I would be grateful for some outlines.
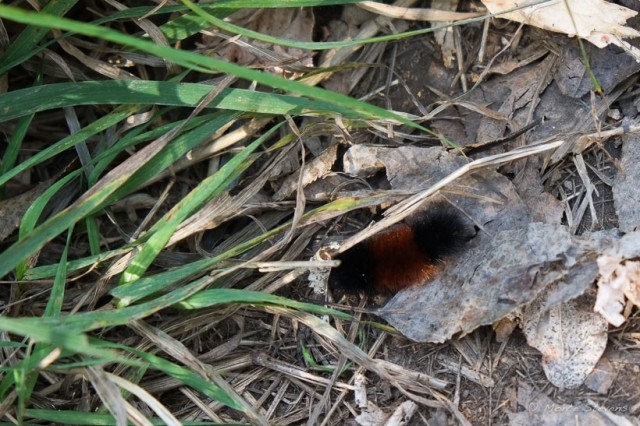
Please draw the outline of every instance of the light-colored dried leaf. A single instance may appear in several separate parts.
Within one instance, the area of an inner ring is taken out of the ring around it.
[[[515,314],[511,314],[499,320],[493,324],[493,328],[496,338],[496,342],[501,343],[506,342],[509,337],[517,327],[519,322],[516,319]]]
[[[19,195],[6,200],[0,201],[0,242],[10,235],[13,231],[17,229],[24,215],[35,199],[36,199],[50,186],[52,181],[50,180],[40,184],[33,188]]]
[[[640,262],[636,261],[626,261],[619,255],[612,255],[606,254],[599,257],[597,261],[599,269],[600,275],[598,282],[598,292],[596,302],[594,307],[594,311],[600,314],[610,323],[615,326],[620,326],[626,321],[626,317],[622,314],[625,307],[625,297],[636,306],[640,306]]]
[[[109,411],[115,418],[117,426],[123,426],[127,424],[127,411],[126,403],[119,389],[102,368],[102,366],[93,365],[83,368],[96,392]]]
[[[322,153],[306,164],[302,170],[302,177],[300,177],[300,170],[299,170],[285,178],[280,188],[273,197],[274,201],[281,201],[291,195],[297,190],[299,185],[303,188],[320,178],[330,171],[337,157],[337,145],[333,145]]]
[[[375,404],[370,401],[367,401],[366,406],[362,408],[362,412],[355,419],[357,423],[361,426],[379,426],[386,425],[390,415]]]
[[[638,207],[640,204],[640,166],[640,135],[637,133],[630,133],[622,136],[622,150],[619,164],[620,170],[614,179],[613,192],[614,205],[618,216],[619,228],[622,232],[630,232],[636,230],[640,230],[640,210]],[[630,123],[623,122],[627,126],[632,129],[639,127],[635,121]]]
[[[550,31],[563,33],[573,37],[577,35],[600,48],[614,44],[624,49],[640,62],[640,51],[622,39],[640,37],[640,32],[624,24],[627,20],[636,16],[637,12],[620,5],[601,0],[555,0],[545,2],[500,15],[501,18],[508,19],[541,28]],[[484,4],[491,13],[495,14],[527,4],[521,0],[482,0]]]
[[[600,274],[600,278],[598,282],[598,291],[594,311],[600,314],[610,323],[615,326],[619,326],[623,324],[626,319],[622,314],[625,304],[623,287],[625,284],[624,277],[619,277],[623,279],[616,279],[615,274],[620,265],[622,259],[618,256],[604,255],[599,257],[597,261]]]
[[[413,416],[418,409],[418,405],[412,401],[404,401],[399,405],[389,418],[385,424],[385,426],[403,426],[409,424]]]
[[[575,425],[608,426],[614,424],[618,425],[631,426],[638,423],[631,422],[627,417],[611,414],[605,414],[606,408],[589,404],[589,406],[581,405],[558,404],[538,390],[521,380],[518,385],[517,397],[518,403],[525,410],[509,414],[509,426],[525,426],[536,425],[541,426],[564,425]],[[613,407],[617,408],[627,408],[625,407]]]
[[[368,403],[366,383],[366,377],[361,371],[355,375],[354,384],[354,399],[358,407],[362,409],[366,408]]]
[[[354,145],[346,152],[343,158],[343,162],[344,172],[352,176],[365,177],[369,177],[386,167],[379,157],[379,152],[380,148],[375,146],[359,145]]]
[[[594,313],[590,308],[591,298],[587,296],[551,307],[548,311],[541,312],[535,305],[525,311],[523,330],[529,345],[539,350],[543,354],[542,365],[548,380],[560,389],[572,389],[581,385],[594,368],[606,348],[608,324],[601,316]]]

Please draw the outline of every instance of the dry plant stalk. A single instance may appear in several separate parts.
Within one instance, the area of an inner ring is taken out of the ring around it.
[[[534,155],[560,147],[565,141],[561,140],[537,145],[521,147],[508,152],[494,155],[475,160],[461,167],[436,183],[429,188],[414,195],[399,203],[385,212],[386,217],[372,225],[372,226],[359,232],[344,242],[334,254],[341,253],[356,245],[362,241],[384,230],[408,217],[418,210],[425,200],[443,188],[457,179],[475,171],[490,166],[495,166],[512,161]]]

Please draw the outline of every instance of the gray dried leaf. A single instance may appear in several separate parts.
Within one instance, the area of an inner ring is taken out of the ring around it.
[[[535,303],[529,306],[525,311],[523,326],[523,331],[527,339],[528,344],[543,353],[542,366],[549,381],[560,389],[573,389],[581,385],[592,371],[604,352],[607,342],[608,322],[601,316],[593,312],[594,295],[586,295],[577,299],[556,305],[547,310],[543,310]]]
[[[423,342],[443,342],[457,333],[466,334],[483,325],[489,325],[533,301],[539,296],[544,294],[544,300],[539,304],[547,309],[554,305],[579,296],[593,283],[597,274],[596,257],[593,252],[601,251],[600,244],[610,244],[612,238],[609,234],[580,237],[572,236],[565,226],[539,223],[532,223],[524,228],[499,231],[494,238],[484,235],[477,237],[473,247],[449,265],[444,272],[428,285],[413,287],[399,293],[377,313],[410,339]]]
[[[611,245],[607,253],[599,255],[597,263],[599,269],[598,290],[594,311],[600,314],[611,324],[615,326],[622,326],[631,312],[626,309],[628,302],[636,306],[640,306],[640,262],[632,259],[638,259],[640,252],[640,232],[632,232],[621,238],[619,244]]]
[[[604,426],[613,424],[630,426],[639,424],[636,419],[612,413],[613,409],[626,408],[613,406],[611,411],[607,407],[595,406],[595,404],[581,405],[558,404],[541,392],[521,380],[518,385],[517,398],[517,404],[525,409],[520,412],[509,414],[509,426],[537,425],[541,426],[562,425],[581,425]]]
[[[620,162],[620,170],[617,174],[614,181],[613,190],[614,205],[617,213],[619,224],[619,229],[623,232],[629,232],[640,229],[640,209],[637,208],[640,204],[640,166],[640,135],[635,133],[631,133],[623,136],[622,152]]]
[[[587,378],[584,383],[588,388],[602,395],[606,395],[611,388],[617,375],[614,367],[608,358],[607,354],[606,354],[600,358],[600,359],[592,371]]]
[[[17,229],[24,215],[28,209],[39,196],[51,185],[51,181],[49,180],[19,195],[6,200],[0,201],[0,241],[2,241],[10,235],[13,231]]]
[[[302,177],[300,177],[300,169],[286,178],[282,183],[279,189],[273,197],[274,201],[280,201],[285,199],[295,192],[300,184],[303,188],[315,181],[329,172],[337,157],[337,145],[333,145],[304,166],[302,170]]]

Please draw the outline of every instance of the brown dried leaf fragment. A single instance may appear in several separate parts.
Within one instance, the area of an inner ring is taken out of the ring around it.
[[[0,201],[0,242],[9,236],[19,225],[25,213],[35,200],[52,184],[50,180],[40,184],[24,193],[6,200]]]
[[[532,305],[525,312],[523,330],[529,344],[543,354],[542,365],[545,373],[550,382],[560,389],[574,389],[581,385],[592,371],[604,352],[607,342],[608,324],[602,317],[591,310],[594,298],[586,296],[564,303],[556,305],[545,311],[540,310],[538,306]]]
[[[302,172],[302,176],[300,176],[301,170],[299,170],[285,178],[280,188],[273,197],[274,201],[281,201],[288,197],[295,192],[299,185],[303,188],[325,175],[330,171],[337,157],[337,145],[333,145],[327,149],[303,167]]]

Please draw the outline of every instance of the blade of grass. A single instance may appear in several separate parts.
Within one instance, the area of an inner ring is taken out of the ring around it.
[[[183,83],[164,81],[109,80],[51,84],[17,90],[0,96],[0,122],[51,109],[82,105],[167,105],[183,107],[195,107],[215,86],[197,83]],[[312,101],[304,98],[242,89],[226,89],[207,107],[255,113],[282,115],[302,115],[325,114],[338,112],[348,117],[358,117],[349,109],[323,102]]]
[[[36,342],[42,342],[47,343],[55,347],[59,347],[74,353],[78,353],[110,359],[117,359],[116,354],[110,351],[94,347],[88,344],[87,336],[79,331],[77,327],[60,327],[60,321],[65,322],[65,320],[56,320],[44,318],[14,318],[0,317],[0,330],[29,338]]]
[[[222,304],[233,303],[255,305],[275,305],[293,308],[320,315],[329,315],[346,320],[354,320],[351,315],[318,305],[296,301],[282,297],[258,291],[253,291],[238,289],[226,289],[220,288],[202,291],[192,296],[177,304],[176,306],[186,309],[200,309]]]
[[[203,277],[173,291],[141,304],[124,308],[107,311],[95,311],[79,313],[55,321],[48,319],[40,319],[41,324],[46,322],[47,326],[58,327],[75,330],[82,330],[86,332],[93,330],[127,324],[131,321],[145,318],[161,310],[174,305],[195,294],[210,284],[212,277]],[[2,317],[0,319],[0,330],[3,329]],[[19,319],[28,323],[30,319]]]
[[[83,170],[76,170],[56,182],[41,194],[30,206],[25,213],[20,223],[19,232],[19,239],[23,238],[33,231],[44,209],[51,199],[56,196],[59,190],[72,180],[80,176]],[[27,259],[20,261],[16,268],[16,275],[18,280],[22,280],[27,269]],[[66,265],[66,258],[65,260],[65,267]]]
[[[281,77],[247,68],[220,60],[164,46],[157,45],[151,42],[126,35],[114,30],[95,25],[79,22],[42,13],[37,14],[25,11],[11,6],[0,5],[0,17],[30,25],[35,25],[47,28],[57,28],[64,31],[68,31],[113,42],[149,53],[190,69],[195,69],[200,71],[215,70],[279,89],[293,92],[343,108],[349,108],[363,118],[374,119],[389,119],[423,131],[427,129],[405,118],[386,110],[354,99],[344,95],[285,79]]]
[[[218,195],[225,189],[230,181],[236,178],[254,162],[249,160],[249,156],[281,126],[277,124],[255,141],[249,145],[236,155],[216,173],[204,180],[189,194],[178,203],[148,231],[150,236],[123,274],[121,283],[125,284],[139,279],[164,247],[179,224],[210,199]]]
[[[41,362],[56,352],[57,348],[47,343],[40,342],[34,345],[33,352],[26,351],[26,360],[32,358],[39,361],[36,363],[30,362],[38,368],[30,369],[23,368],[31,363],[23,362],[20,376],[22,380],[16,380],[16,392],[18,396],[18,405],[17,407],[19,423],[23,423],[26,408],[30,400],[38,378]],[[57,271],[46,308],[45,307],[44,317],[51,318],[59,318],[61,313],[66,281],[67,272],[66,270],[68,249],[70,245],[73,229],[70,227],[67,237],[66,243],[59,262]]]
[[[65,290],[67,271],[67,260],[68,250],[70,245],[73,232],[73,227],[70,227],[68,231],[65,247],[62,253],[54,283],[50,293],[48,302],[44,314],[45,317],[54,318],[59,318],[61,314]]]
[[[31,25],[23,30],[17,38],[10,44],[6,50],[0,57],[0,64],[10,63],[20,57],[28,56],[45,36],[50,32],[47,28],[36,25]],[[64,16],[77,2],[77,0],[58,0],[60,1],[47,2],[40,12],[56,16]]]
[[[163,148],[158,155],[149,155],[149,148],[155,149],[155,147],[148,145],[107,174],[103,179],[103,184],[94,186],[73,204],[40,225],[31,233],[0,254],[0,277],[5,274],[21,261],[37,251],[48,241],[62,232],[70,226],[88,215],[93,213],[109,203],[125,195],[136,188],[143,182],[154,176],[160,171],[172,164],[176,158],[176,150],[189,148],[188,144],[172,144]],[[237,113],[230,112],[219,116],[217,121],[206,123],[202,126],[203,136],[212,134],[227,118],[234,117]],[[200,143],[202,138],[188,141],[192,146]],[[144,159],[147,163],[141,167],[138,159]],[[163,164],[164,168],[158,169],[157,164]]]
[[[2,167],[0,171],[0,177],[14,167],[25,137],[34,117],[34,114],[27,114],[29,115],[22,116],[16,125],[15,129],[9,140],[9,142],[2,159]],[[35,86],[40,86],[42,82],[42,74],[38,74],[35,84]],[[0,184],[0,199],[4,199],[4,187]]]
[[[97,255],[69,261],[67,267],[69,273],[74,273],[92,266],[96,266],[112,258],[124,255],[132,249],[132,246],[125,246],[120,248],[103,252]],[[46,279],[54,276],[56,269],[56,265],[44,265],[35,268],[26,270],[23,277],[23,280],[30,281]]]
[[[108,114],[92,123],[88,126],[73,134],[44,149],[0,176],[0,186],[24,171],[65,151],[73,147],[79,142],[99,133],[129,117],[141,108],[136,105],[128,105],[126,106],[118,107]],[[2,102],[3,95],[1,95],[0,102]]]

